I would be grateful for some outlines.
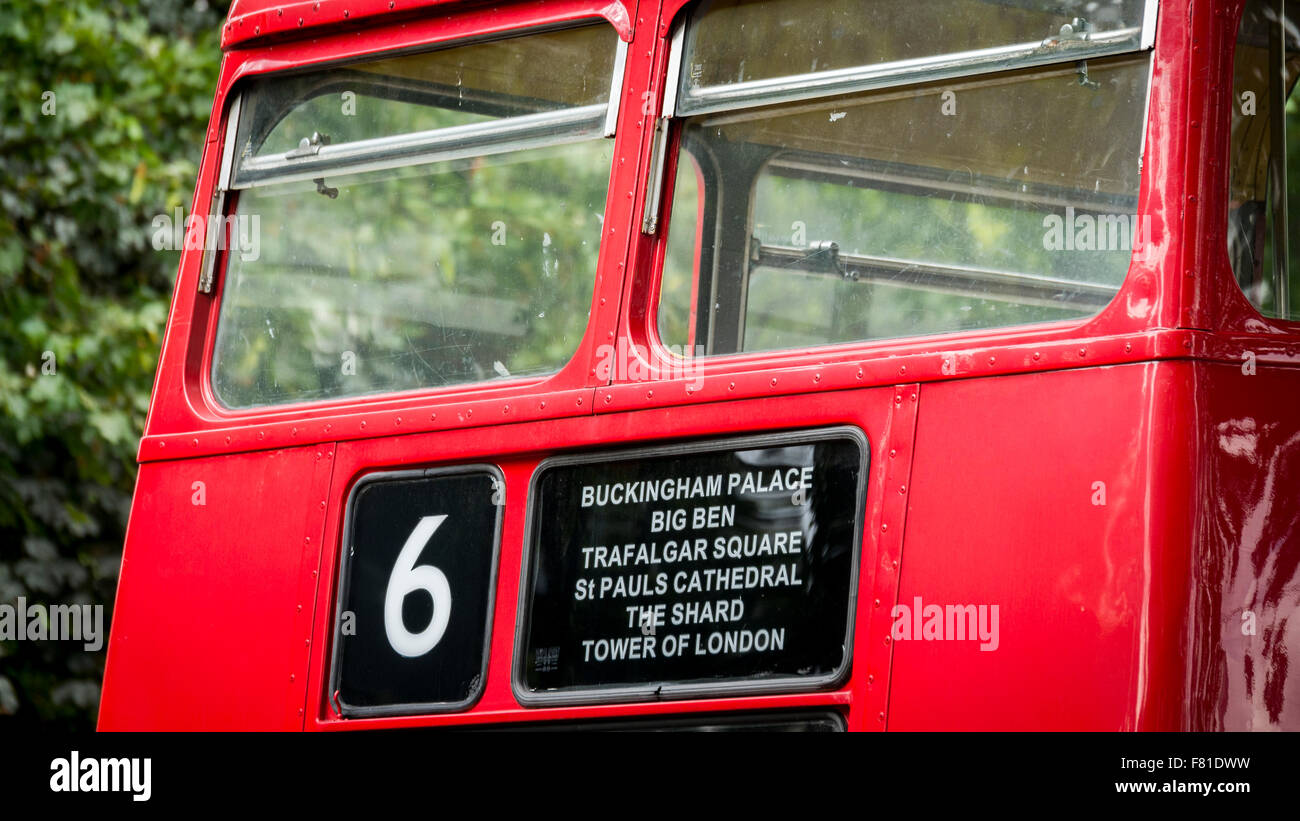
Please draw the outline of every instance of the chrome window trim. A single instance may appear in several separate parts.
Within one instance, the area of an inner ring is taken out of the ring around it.
[[[218,189],[224,191],[230,189],[241,107],[243,93],[236,93],[232,102],[228,118],[220,170],[217,185]]]
[[[1155,43],[1156,29],[1156,23],[1158,15],[1158,4],[1159,0],[1148,0],[1144,9],[1144,22],[1142,38],[1140,48],[1143,50],[1153,49]]]
[[[673,115],[683,117],[816,98],[1051,64],[1074,62],[1150,50],[1154,47],[1158,0],[1147,0],[1141,26],[1088,34],[1086,38],[1068,39],[1049,37],[1040,41],[1026,42],[834,70],[813,72],[690,89],[684,86],[683,68],[689,49],[675,49],[668,71],[677,80],[672,91]]]
[[[236,93],[231,103],[227,119],[221,162],[217,180],[210,203],[208,225],[212,223],[211,216],[224,217],[227,192],[230,190],[242,99],[242,93]],[[211,294],[215,278],[216,243],[205,242],[200,264],[200,274],[197,288],[200,293]]]
[[[504,118],[494,121],[390,135],[334,144],[315,145],[309,154],[296,149],[281,153],[245,157],[235,156],[236,131],[229,132],[223,149],[232,160],[230,169],[222,168],[228,191],[285,183],[309,181],[325,176],[359,173],[505,153],[541,147],[566,144],[614,135],[620,106],[629,45],[615,33],[616,44],[608,97],[605,102]],[[512,32],[502,37],[477,38],[440,45],[440,49],[544,33],[573,26],[558,26],[523,32]],[[603,18],[582,22],[581,26],[609,25]],[[380,55],[374,59],[385,59],[394,55]]]
[[[501,120],[320,146],[317,152],[309,156],[291,157],[294,152],[245,159],[237,171],[232,187],[238,189],[315,179],[323,176],[355,173],[504,153],[603,137],[608,104],[594,105],[520,116]]]
[[[760,244],[756,249],[753,266],[880,284],[988,300],[1008,301],[1050,308],[1061,308],[1060,293],[1069,291],[1077,297],[1076,302],[1084,302],[1100,311],[1114,298],[1121,286],[1050,276],[1000,270],[960,264],[923,262],[879,255],[835,253],[819,265],[806,248]]]
[[[619,37],[617,44],[606,115],[603,136],[608,138],[615,136],[625,78],[628,44]]]
[[[665,117],[660,117],[655,122],[649,180],[646,191],[641,229],[643,234],[652,235],[658,231],[660,221],[664,179],[668,154],[668,145],[671,121]]]
[[[1279,320],[1290,319],[1290,263],[1288,205],[1289,194],[1287,160],[1286,110],[1289,94],[1285,84],[1287,52],[1284,32],[1287,19],[1286,0],[1274,0],[1278,23],[1269,27],[1269,67],[1270,143],[1271,147],[1268,168],[1268,206],[1272,223],[1269,227],[1272,235],[1272,283],[1274,291],[1274,312]]]
[[[677,109],[679,87],[681,79],[681,69],[684,57],[684,43],[686,24],[685,19],[677,21],[673,31],[665,84],[662,117],[668,118],[673,116]]]

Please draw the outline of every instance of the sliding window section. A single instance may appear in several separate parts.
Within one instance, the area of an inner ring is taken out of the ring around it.
[[[229,186],[235,224],[258,241],[228,254],[212,368],[213,393],[226,407],[241,408],[547,377],[570,360],[585,332],[592,296],[613,152],[611,137],[626,47],[604,23],[473,42],[299,74],[255,79],[243,88]]]
[[[720,0],[698,5],[676,33],[664,127],[680,135],[657,322],[660,340],[671,350],[701,351],[711,355],[789,349],[1086,318],[1111,302],[1149,237],[1137,213],[1156,3],[1140,0],[1106,3],[1030,0],[937,0],[925,3],[764,0]]]

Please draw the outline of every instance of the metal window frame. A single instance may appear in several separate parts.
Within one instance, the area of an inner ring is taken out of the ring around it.
[[[1272,0],[1278,21],[1269,28],[1269,66],[1270,138],[1271,148],[1268,166],[1268,190],[1266,196],[1271,223],[1269,229],[1272,235],[1272,283],[1274,291],[1274,313],[1279,320],[1290,320],[1290,315],[1289,246],[1287,144],[1286,131],[1286,110],[1288,91],[1285,81],[1287,56],[1285,29],[1287,18],[1286,0]]]
[[[669,71],[675,82],[670,92],[672,108],[665,107],[666,116],[685,117],[738,109],[982,74],[1153,50],[1160,0],[1145,0],[1142,25],[1070,39],[1050,37],[1040,40],[841,69],[779,76],[691,90],[685,87],[683,70],[688,51],[683,40],[681,48],[675,33]],[[680,29],[684,34],[692,22],[688,17]]]
[[[236,190],[310,180],[328,175],[335,176],[499,154],[605,137],[608,104],[597,105],[513,117],[502,121],[472,124],[321,146],[313,154],[294,157],[293,152],[249,158],[242,162],[231,185]]]
[[[315,179],[327,175],[358,173],[490,155],[614,136],[619,112],[629,44],[617,37],[608,99],[603,103],[504,118],[497,121],[421,131],[318,146],[308,155],[297,151],[235,159],[232,167],[222,169],[229,191]],[[225,149],[232,156],[238,125],[237,109],[232,109]],[[448,43],[439,48],[448,48],[467,43]],[[590,25],[601,25],[604,20],[593,20]]]
[[[210,202],[207,224],[212,225],[212,216],[224,217],[227,195],[231,188],[236,138],[243,97],[242,93],[236,93],[230,105],[218,178]],[[215,277],[215,266],[218,246],[224,247],[225,243],[218,243],[207,240],[205,231],[204,249],[200,264],[198,291],[205,294],[212,294]]]
[[[626,64],[629,44],[625,41],[618,37],[610,89],[610,94],[606,104],[607,110],[603,136],[609,138],[615,136],[618,117],[620,112],[622,95],[626,71]]]
[[[764,267],[896,287],[1051,308],[1086,307],[1098,312],[1115,297],[1120,286],[1062,278],[1003,271],[967,265],[925,262],[875,255],[842,253],[833,247],[819,252],[804,248],[758,244],[751,261],[754,268]],[[1072,296],[1068,302],[1062,300],[1062,295]]]
[[[684,46],[685,23],[680,19],[675,25],[672,34],[662,110],[655,122],[654,128],[650,174],[643,206],[642,233],[653,236],[658,230],[662,206],[664,173],[668,155],[668,145],[671,132],[671,121],[676,105],[680,71]]]

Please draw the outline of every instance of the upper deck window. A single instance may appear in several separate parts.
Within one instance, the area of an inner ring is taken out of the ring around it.
[[[544,375],[563,367],[583,336],[590,307],[612,156],[613,89],[620,82],[622,48],[613,29],[603,24],[530,34],[255,81],[243,88],[227,184],[234,199],[234,229],[259,238],[253,253],[234,251],[228,256],[212,370],[213,391],[225,405],[238,408]]]
[[[706,0],[695,9],[686,33],[685,59],[679,77],[678,113],[685,115],[761,102],[801,99],[812,93],[830,94],[1021,67],[1131,52],[1150,44],[1155,19],[1145,0],[874,0]]]
[[[1085,317],[1097,313],[1118,292],[1133,257],[1150,238],[1136,212],[1150,60],[1155,4],[1135,1],[957,0],[858,3],[721,0],[698,5],[685,26],[677,89],[665,112],[682,118],[678,168],[658,317],[660,339],[670,346],[716,354],[812,346]]]
[[[1266,317],[1300,320],[1300,266],[1295,259],[1300,247],[1300,227],[1295,220],[1300,211],[1300,92],[1300,3],[1277,0],[1251,0],[1245,7],[1238,32],[1234,62],[1228,233],[1229,253],[1237,282],[1253,305]]]

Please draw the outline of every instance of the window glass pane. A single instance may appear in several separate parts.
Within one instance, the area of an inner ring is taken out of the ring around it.
[[[693,350],[696,343],[697,318],[692,297],[698,289],[698,259],[704,240],[700,233],[703,223],[704,190],[700,166],[689,153],[684,153],[677,170],[673,200],[676,205],[667,239],[661,286],[662,301],[659,310],[659,330],[662,342],[683,354]]]
[[[1287,227],[1289,252],[1286,275],[1288,311],[1285,318],[1292,320],[1300,320],[1300,235],[1300,148],[1300,84],[1293,83],[1285,108],[1285,123],[1287,166],[1286,173]]]
[[[335,144],[491,121],[496,119],[603,104],[609,100],[617,36],[611,26],[596,25],[460,46],[395,58],[366,62],[295,77],[275,77],[252,82],[237,139],[241,157],[280,154],[296,149],[301,140],[319,132]]]
[[[1235,51],[1228,227],[1229,254],[1237,282],[1261,314],[1276,318],[1300,319],[1300,276],[1296,259],[1300,248],[1300,228],[1297,224],[1300,195],[1300,95],[1296,92],[1300,71],[1300,3],[1286,3],[1285,15],[1280,0],[1251,0],[1244,9]]]
[[[591,300],[612,149],[610,141],[599,140],[392,173],[361,175],[328,181],[339,190],[336,200],[318,194],[310,184],[255,188],[240,193],[237,216],[260,221],[260,252],[254,259],[232,252],[227,271],[213,367],[214,391],[230,407],[302,401],[547,374],[567,361],[584,333]]]
[[[962,72],[957,65],[942,65],[944,55],[965,55],[958,63],[980,62],[986,70],[1131,51],[1140,47],[1146,0],[875,0],[866,3],[856,0],[705,0],[692,14],[681,75],[680,112],[685,114],[710,108],[710,99],[743,93],[745,85],[809,74],[784,95],[771,83],[766,90],[786,99],[807,94],[816,83],[833,85],[863,70],[874,71],[901,61],[928,61],[909,69],[914,81],[916,71],[939,71],[950,77]]]
[[[723,182],[705,186],[703,213],[716,206],[717,241],[703,250],[693,301],[706,316],[708,350],[714,353],[785,348],[1002,326],[1093,315],[1108,303],[1124,280],[1133,256],[1151,238],[1136,216],[1140,156],[1149,60],[1130,57],[1088,61],[1086,76],[1073,66],[1041,68],[938,85],[696,118],[684,125],[683,145]],[[666,274],[658,328],[664,342],[679,343],[682,294],[667,292],[686,280]],[[691,218],[702,209],[681,192],[675,195],[669,230],[670,249],[677,240],[681,210]]]
[[[348,145],[376,145],[384,152],[397,134],[447,126],[469,126],[472,139],[459,130],[441,132],[434,153],[387,155],[381,163],[356,163],[338,155],[313,157],[311,173],[279,174],[272,152],[247,161],[269,163],[270,175],[235,184],[212,375],[214,394],[229,407],[239,408],[541,376],[555,372],[570,358],[584,334],[591,304],[613,145],[582,123],[556,122],[520,141],[508,124],[566,106],[595,107],[594,118],[603,126],[617,40],[612,28],[602,25],[484,43],[352,66],[344,79],[374,76],[383,88],[333,84],[339,72],[266,80],[246,89],[239,131],[245,154],[293,146],[302,132],[331,130]],[[357,88],[354,111],[344,110],[340,89]],[[419,149],[425,138],[417,134],[404,144]]]

